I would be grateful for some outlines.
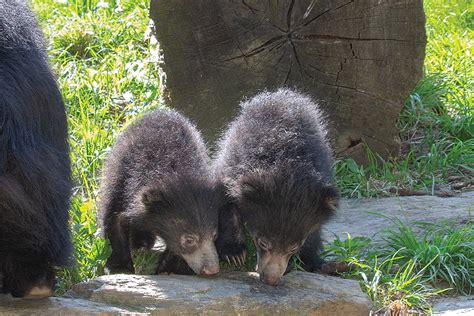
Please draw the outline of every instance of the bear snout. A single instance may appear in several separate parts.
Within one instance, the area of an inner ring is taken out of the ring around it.
[[[269,252],[265,252],[258,256],[257,271],[260,276],[260,280],[265,283],[273,286],[278,285],[287,268],[289,258],[287,255],[277,254],[273,254]]]
[[[182,254],[182,256],[185,260],[189,266],[196,274],[201,275],[215,275],[220,271],[219,266],[219,260],[216,249],[214,243],[213,239],[205,239],[197,249],[193,252],[189,254]]]
[[[219,273],[220,269],[218,264],[216,265],[212,265],[204,266],[202,269],[200,274],[203,275],[209,276],[214,275]]]
[[[273,286],[275,286],[279,284],[281,279],[281,276],[275,275],[270,274],[270,275],[263,273],[261,274],[260,275],[260,280],[264,283]]]

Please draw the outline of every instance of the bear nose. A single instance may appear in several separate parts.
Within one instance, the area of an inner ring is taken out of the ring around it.
[[[218,265],[213,265],[215,266],[209,266],[203,267],[203,269],[201,271],[201,275],[214,275],[220,272],[218,271],[220,270]]]
[[[279,276],[269,275],[267,275],[263,273],[260,276],[260,280],[266,284],[273,286],[274,286],[278,285],[281,279]]]

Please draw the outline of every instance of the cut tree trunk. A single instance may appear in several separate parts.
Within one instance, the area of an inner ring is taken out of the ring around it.
[[[398,155],[400,144],[396,125],[402,105],[421,77],[426,41],[422,0],[268,0],[151,0],[150,15],[155,25],[155,34],[161,49],[161,67],[165,75],[162,94],[169,105],[182,111],[193,119],[209,141],[214,141],[237,112],[239,101],[265,89],[274,90],[282,86],[295,87],[319,100],[329,119],[330,133],[336,155],[340,157],[350,156],[362,163],[366,159],[364,143],[381,156]]]

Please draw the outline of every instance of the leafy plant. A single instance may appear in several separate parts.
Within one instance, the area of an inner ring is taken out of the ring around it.
[[[350,263],[356,258],[360,256],[364,251],[366,251],[371,242],[371,239],[366,237],[352,237],[348,232],[346,240],[341,240],[339,236],[335,235],[335,239],[328,245],[326,246],[324,251],[321,255],[326,258],[326,260],[334,261],[338,261]]]
[[[397,263],[399,258],[396,252],[393,256],[384,260],[379,264],[376,258],[371,265],[363,264],[359,264],[362,290],[363,288],[374,303],[373,309],[384,312],[388,310],[392,314],[398,314],[407,313],[412,309],[424,311],[430,311],[431,307],[429,302],[429,298],[443,292],[442,290],[434,290],[424,283],[421,279],[423,269],[416,273],[414,268],[417,264],[416,260],[411,259],[404,267],[398,268]]]

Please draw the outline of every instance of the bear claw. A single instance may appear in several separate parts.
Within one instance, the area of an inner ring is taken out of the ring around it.
[[[231,255],[226,255],[225,258],[226,262],[230,265],[240,266],[244,266],[245,264],[246,257],[247,253],[245,249],[240,255],[233,256]]]
[[[33,287],[27,294],[23,296],[23,299],[27,299],[32,300],[41,299],[49,297],[53,295],[53,291],[50,287],[44,286],[40,286],[42,287]]]
[[[217,251],[221,260],[223,260],[230,265],[240,266],[244,265],[247,254],[246,243],[237,241],[234,237],[225,236],[221,240],[217,239],[216,245]]]

